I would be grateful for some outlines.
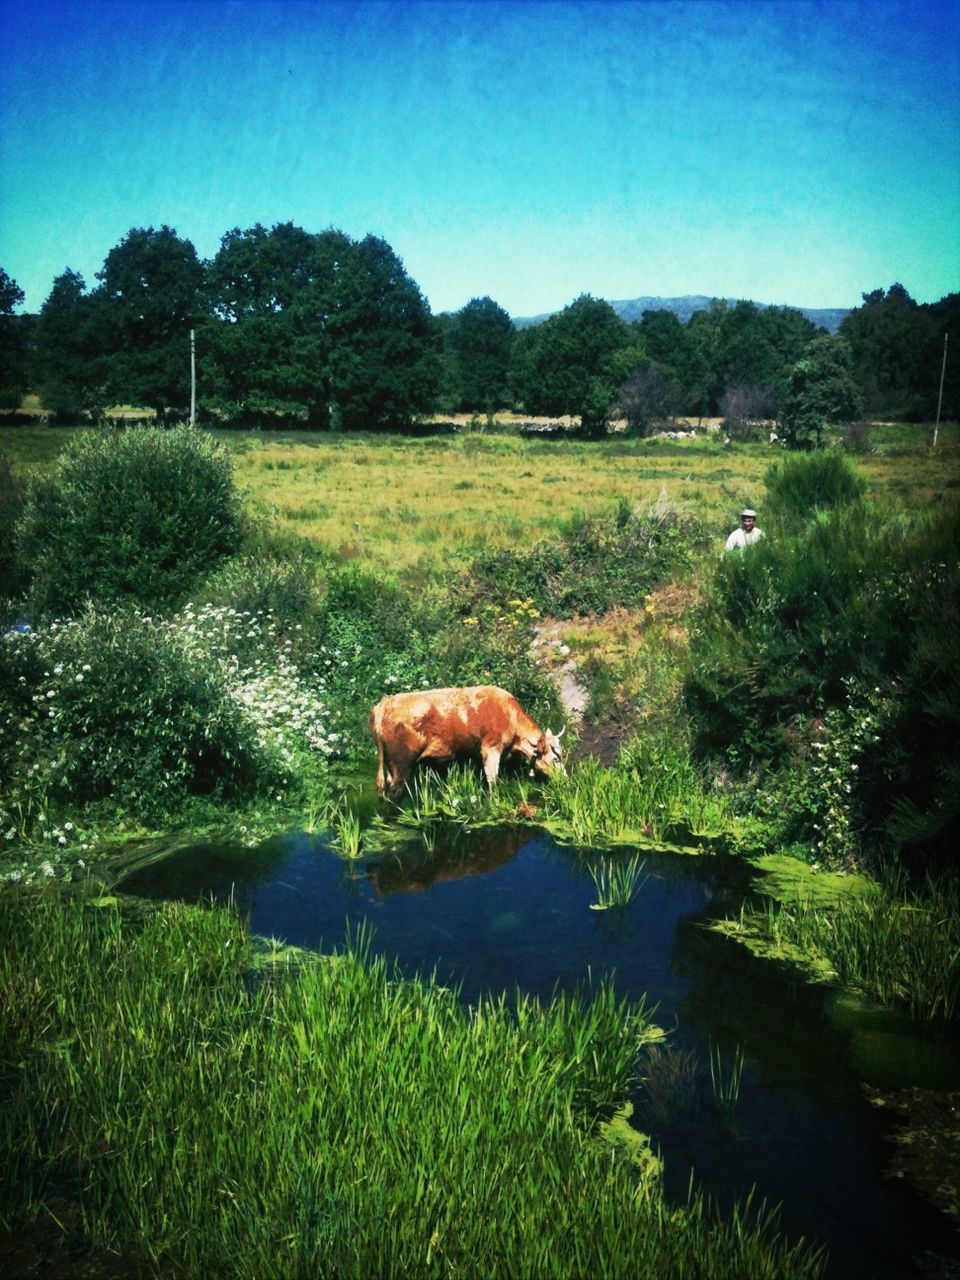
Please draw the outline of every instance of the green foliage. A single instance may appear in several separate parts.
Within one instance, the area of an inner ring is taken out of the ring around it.
[[[11,821],[24,837],[45,821],[47,804],[62,812],[92,801],[112,798],[137,819],[155,820],[174,812],[186,795],[212,793],[239,800],[270,791],[295,791],[318,759],[332,751],[329,714],[316,681],[306,681],[293,664],[270,618],[257,618],[228,609],[188,610],[169,621],[155,621],[139,613],[87,611],[80,619],[36,631],[7,633],[0,647],[0,772],[6,781],[0,799],[4,823]]]
[[[22,591],[24,584],[15,538],[15,531],[26,505],[27,487],[25,482],[14,470],[9,460],[0,454],[0,585],[0,623],[4,620],[5,610],[2,603],[14,600]]]
[[[911,856],[946,855],[957,834],[958,818],[952,749],[960,718],[960,691],[952,659],[960,634],[957,611],[960,534],[956,510],[908,520],[886,519],[855,501],[820,512],[797,532],[763,540],[747,556],[725,557],[718,566],[694,642],[692,668],[684,690],[700,749],[720,752],[742,777],[761,761],[781,777],[772,808],[789,799],[792,813],[781,813],[780,829],[808,833],[821,816],[833,781],[800,767],[804,752],[817,737],[814,722],[827,724],[826,746],[839,753],[837,782],[851,798],[848,817],[832,819],[835,830],[819,833],[834,857],[850,854],[852,836],[869,847],[884,839],[906,842]],[[878,717],[869,749],[851,738],[867,716]]]
[[[17,283],[0,267],[0,408],[17,410],[20,406],[22,397],[29,385],[25,331],[19,317],[14,315],[14,308],[24,300],[24,293]]]
[[[785,440],[788,447],[800,449],[819,447],[825,425],[851,421],[859,417],[862,409],[861,397],[853,377],[850,352],[842,340],[824,334],[810,342],[803,356],[791,369],[783,401],[782,420]]]
[[[773,902],[766,909],[744,912],[731,933],[760,939],[780,950],[815,957],[827,963],[837,979],[887,1006],[904,1005],[914,1018],[954,1020],[960,1010],[960,883],[954,873],[934,879],[928,877],[912,888],[901,876],[882,877],[879,892],[841,894],[832,904],[801,897]]]
[[[795,528],[804,524],[820,512],[859,500],[866,493],[866,483],[848,457],[836,450],[819,450],[807,455],[793,455],[770,467],[763,478],[767,493],[767,519],[788,528]]]
[[[202,433],[183,427],[167,431],[146,427],[122,432],[98,431],[80,435],[59,458],[53,477],[34,484],[18,533],[20,562],[29,578],[29,603],[34,614],[47,616],[76,610],[86,602],[133,602],[152,609],[181,602],[205,572],[240,545],[240,502],[234,486],[231,460],[223,449]]]
[[[525,341],[524,361],[521,367],[522,382],[519,391],[527,411],[535,414],[580,416],[587,434],[602,434],[618,388],[628,375],[631,363],[639,363],[639,352],[624,360],[618,356],[632,347],[630,330],[608,303],[584,294],[563,310],[536,327]]]
[[[888,290],[878,289],[863,295],[863,305],[853,310],[843,321],[839,331],[851,351],[853,366],[867,406],[871,412],[883,411],[919,420],[932,418],[935,414],[943,345],[943,329],[938,321],[951,300],[945,299],[934,308],[920,307],[900,284],[892,284]],[[948,414],[956,401],[948,402]]]
[[[105,366],[108,344],[103,328],[106,303],[102,293],[88,294],[83,276],[68,269],[54,280],[51,292],[41,308],[36,331],[36,366],[40,392],[45,409],[60,421],[81,421],[85,415],[99,416],[106,403]]]
[[[509,403],[509,367],[515,331],[508,313],[489,297],[473,298],[457,313],[450,337],[455,356],[459,407],[465,410],[494,410]]]
[[[0,894],[0,1060],[9,1083],[0,1129],[5,1154],[3,1227],[17,1232],[46,1210],[64,1216],[92,1241],[153,1269],[161,1265],[189,1275],[273,1276],[329,1275],[360,1280],[376,1275],[541,1277],[709,1275],[717,1280],[815,1278],[823,1257],[803,1245],[787,1246],[770,1218],[736,1209],[724,1219],[697,1200],[667,1208],[653,1166],[642,1181],[633,1158],[596,1135],[597,1121],[611,1116],[635,1082],[639,1050],[659,1036],[644,1008],[620,1001],[608,984],[587,996],[483,1001],[470,1012],[432,982],[405,983],[360,943],[339,956],[273,962],[251,982],[252,950],[234,916],[170,903],[136,925],[108,902]]]
[[[615,607],[638,606],[659,582],[681,576],[691,565],[695,554],[707,541],[706,529],[696,517],[670,510],[656,509],[648,513],[634,513],[627,504],[608,516],[576,516],[567,523],[559,542],[540,541],[527,551],[498,551],[473,567],[473,591],[482,599],[492,597],[530,599],[541,613],[562,617],[606,612]]]
[[[101,273],[95,315],[97,344],[103,356],[102,370],[106,395],[115,401],[153,407],[161,421],[170,409],[183,416],[190,402],[190,363],[189,330],[199,317],[203,270],[193,245],[164,224],[159,230],[134,228],[108,253]]]

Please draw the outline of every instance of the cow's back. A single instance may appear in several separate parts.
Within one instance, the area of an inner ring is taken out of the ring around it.
[[[470,686],[401,693],[387,696],[371,712],[371,728],[376,736],[388,740],[398,736],[407,740],[411,734],[423,738],[423,756],[440,758],[444,755],[465,753],[475,750],[482,741],[510,741],[516,733],[519,720],[526,717],[512,694],[495,686]]]

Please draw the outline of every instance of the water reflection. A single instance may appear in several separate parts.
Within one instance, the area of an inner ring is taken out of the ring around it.
[[[299,833],[271,840],[256,850],[201,846],[136,871],[121,886],[124,891],[149,897],[235,901],[255,932],[302,946],[332,949],[364,922],[373,926],[373,949],[396,959],[403,974],[432,973],[472,1003],[485,991],[521,990],[546,998],[611,973],[620,993],[657,1005],[656,1020],[671,1032],[668,1045],[645,1061],[648,1083],[635,1098],[640,1125],[652,1133],[665,1158],[667,1191],[685,1201],[692,1167],[699,1185],[724,1205],[756,1188],[759,1199],[783,1203],[782,1220],[787,1233],[829,1244],[831,1277],[907,1277],[919,1274],[917,1259],[925,1248],[956,1252],[948,1222],[903,1184],[883,1178],[890,1148],[883,1142],[885,1119],[864,1102],[851,1035],[834,1010],[832,1022],[821,991],[788,982],[703,925],[727,893],[736,902],[742,868],[711,859],[647,854],[642,887],[630,906],[612,913],[589,910],[597,894],[589,872],[598,854],[559,846],[547,835],[522,827],[466,833],[452,826],[439,833],[429,853],[418,841],[397,853],[346,863],[333,856],[322,838]],[[746,1061],[735,1105],[720,1107],[709,1069],[711,1051],[728,1067],[741,1050]],[[953,1083],[958,1079],[956,1055],[938,1046]]]

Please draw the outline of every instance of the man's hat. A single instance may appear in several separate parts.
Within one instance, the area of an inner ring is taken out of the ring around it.
[[[744,509],[741,513],[741,518],[756,518],[756,511],[748,508],[749,509]]]

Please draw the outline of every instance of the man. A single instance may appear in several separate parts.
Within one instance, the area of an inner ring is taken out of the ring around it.
[[[748,508],[741,512],[741,527],[733,531],[726,540],[725,551],[730,551],[736,549],[741,549],[760,540],[762,532],[756,525],[756,511]]]

